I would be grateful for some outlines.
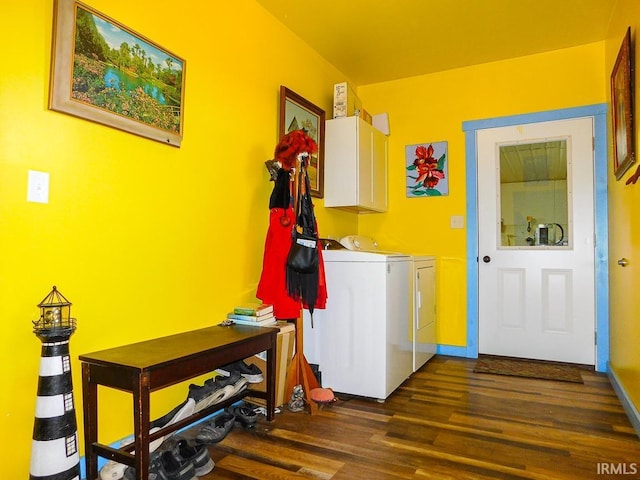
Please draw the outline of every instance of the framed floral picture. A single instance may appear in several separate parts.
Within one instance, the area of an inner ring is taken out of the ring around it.
[[[90,7],[76,0],[56,0],[54,10],[53,47],[49,108],[171,145],[179,147],[183,137],[184,110],[185,60],[163,48],[145,37]]]
[[[310,182],[310,192],[313,197],[323,198],[324,194],[324,143],[325,121],[325,111],[284,86],[280,86],[280,95],[279,138],[294,130],[304,129],[309,136],[315,141],[319,150],[311,156],[307,170]]]
[[[406,182],[406,195],[410,198],[448,195],[449,191],[448,180],[448,145],[446,141],[432,142],[405,146]]]
[[[636,160],[634,149],[634,126],[633,111],[634,93],[632,76],[631,35],[630,26],[626,32],[611,75],[611,91],[612,113],[613,148],[614,172],[617,180],[621,179],[624,174]]]

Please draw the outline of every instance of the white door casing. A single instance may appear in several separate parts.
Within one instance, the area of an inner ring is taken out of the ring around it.
[[[478,312],[479,353],[559,361],[593,365],[595,361],[595,306],[593,140],[593,118],[580,118],[477,130],[478,186],[478,217],[479,253],[478,275],[479,285]],[[567,185],[568,195],[568,245],[555,247],[526,246],[502,247],[500,239],[501,221],[499,210],[500,201],[499,148],[503,145],[543,142],[557,139],[566,140],[568,169]]]

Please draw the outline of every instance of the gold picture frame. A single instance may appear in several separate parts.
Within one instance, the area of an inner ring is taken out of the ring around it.
[[[76,0],[56,0],[54,6],[54,17],[49,108],[173,146],[180,147],[183,136],[184,112],[184,93],[186,66],[185,60],[159,46],[145,37],[83,3]]]
[[[286,87],[281,85],[280,95],[279,139],[292,130],[305,129],[307,133],[316,143],[318,147],[317,153],[311,156],[307,169],[310,182],[310,193],[312,197],[323,198],[324,194],[324,145],[325,123],[325,111]]]
[[[631,44],[631,28],[629,27],[626,32],[611,74],[612,129],[613,133],[613,150],[614,172],[617,180],[621,179],[624,174],[636,161],[634,149],[633,90]]]

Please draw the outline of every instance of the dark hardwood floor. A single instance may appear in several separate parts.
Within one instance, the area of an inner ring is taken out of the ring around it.
[[[435,479],[454,480],[477,479],[640,479],[640,442],[610,384],[606,375],[587,370],[582,370],[583,384],[473,373],[474,360],[437,356],[409,379],[382,404],[370,399],[352,398],[339,395],[340,400],[323,408],[318,415],[289,412],[285,407],[271,424],[262,416],[255,430],[245,430],[237,425],[222,442],[209,448],[216,465],[213,471],[200,480],[227,479],[293,479],[297,478],[365,480],[382,479]],[[195,435],[197,426],[186,432],[186,436]]]

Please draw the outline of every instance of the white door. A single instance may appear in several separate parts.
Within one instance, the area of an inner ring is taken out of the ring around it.
[[[567,120],[535,123],[481,130],[477,131],[478,171],[479,269],[479,353],[577,363],[593,365],[595,361],[595,314],[593,138],[593,122],[591,117]]]

